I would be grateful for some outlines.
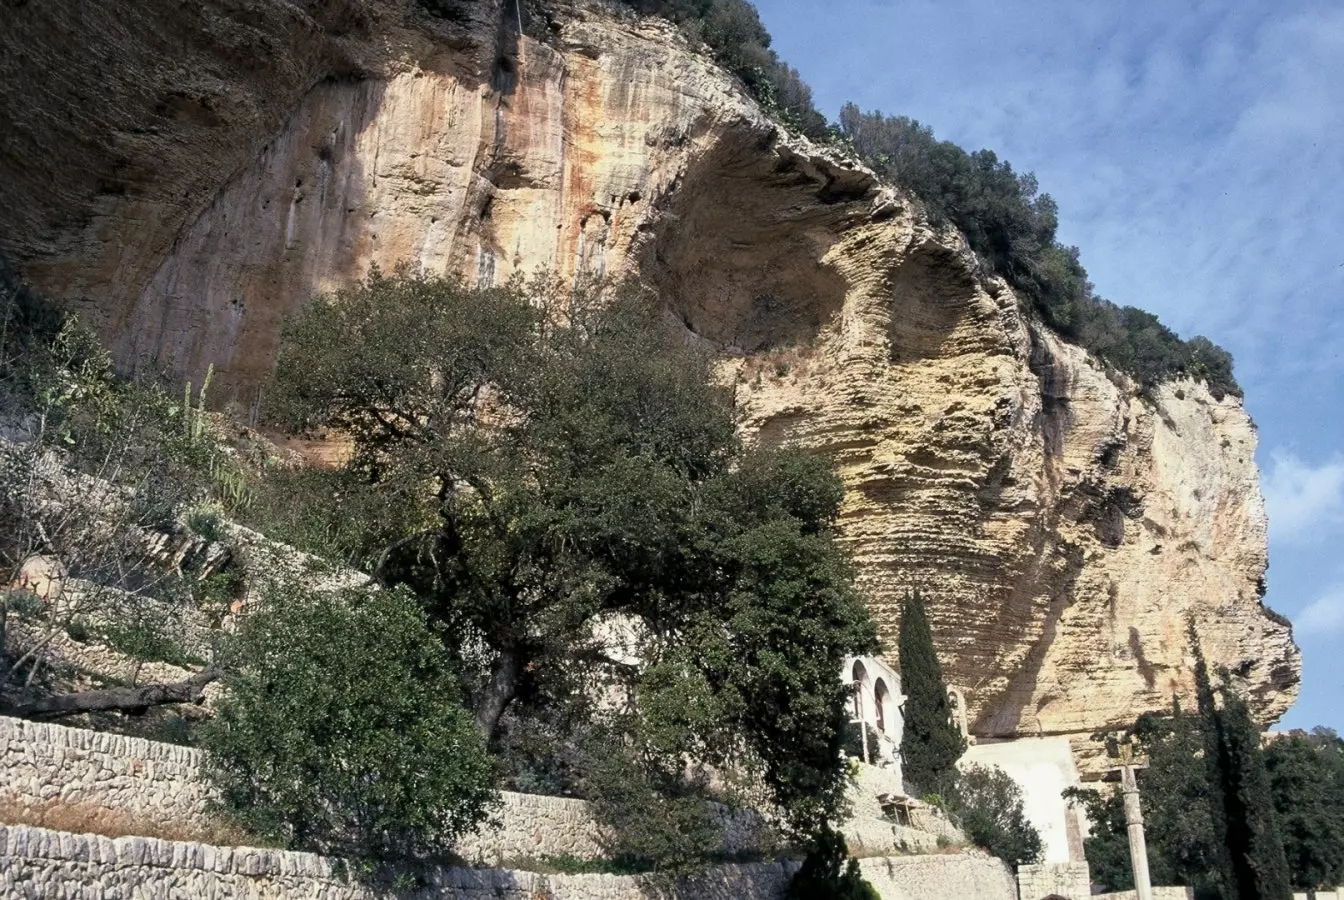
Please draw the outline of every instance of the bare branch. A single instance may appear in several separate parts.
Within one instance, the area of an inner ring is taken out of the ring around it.
[[[211,666],[187,680],[174,683],[145,685],[140,687],[116,688],[59,695],[27,703],[20,703],[0,708],[4,714],[26,719],[47,720],[96,711],[113,711],[131,714],[140,714],[152,707],[173,704],[202,702],[205,687],[222,676],[222,670]]]

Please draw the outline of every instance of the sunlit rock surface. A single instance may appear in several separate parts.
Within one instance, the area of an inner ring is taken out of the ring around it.
[[[1295,699],[1301,664],[1287,623],[1261,606],[1267,532],[1254,455],[1255,429],[1235,397],[1217,401],[1198,383],[1171,383],[1147,396],[1030,321],[1004,283],[983,276],[956,233],[932,229],[909,200],[842,155],[785,134],[719,69],[691,51],[669,26],[574,1],[519,38],[510,2],[441,2],[439,17],[397,0],[327,2],[138,0],[123,5],[23,3],[0,34],[0,113],[11,123],[0,147],[0,245],[40,287],[71,301],[104,333],[125,367],[156,365],[195,381],[214,364],[216,400],[251,409],[274,360],[282,318],[313,294],[398,262],[489,282],[545,267],[561,274],[641,275],[661,288],[672,317],[723,354],[750,441],[799,443],[833,457],[849,489],[841,522],[884,640],[893,648],[899,599],[916,586],[925,593],[950,681],[965,687],[974,734],[1075,737],[1085,772],[1097,769],[1086,736],[1167,704],[1192,678],[1184,623],[1193,617],[1208,657],[1245,679],[1263,720],[1276,719]]]

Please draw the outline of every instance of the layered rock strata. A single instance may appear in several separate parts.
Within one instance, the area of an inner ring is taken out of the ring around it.
[[[834,459],[849,489],[841,522],[884,640],[894,647],[898,601],[911,588],[925,592],[949,678],[965,688],[974,734],[1086,736],[1162,706],[1191,683],[1185,621],[1194,619],[1207,656],[1243,678],[1264,721],[1278,717],[1295,698],[1301,667],[1288,624],[1260,605],[1266,561],[1265,517],[1254,460],[1255,430],[1236,398],[1215,399],[1199,383],[1171,383],[1146,394],[1031,321],[1005,283],[982,274],[958,234],[931,228],[911,201],[854,162],[781,131],[723,71],[691,51],[666,23],[619,17],[601,4],[553,3],[554,18],[516,24],[514,4],[437,2],[426,7],[383,0],[330,4],[219,0],[192,10],[161,0],[138,0],[117,23],[64,4],[21,4],[1,41],[10,136],[0,149],[5,174],[0,243],[43,288],[82,305],[127,366],[156,364],[195,380],[213,363],[220,398],[252,407],[275,356],[281,320],[316,291],[343,285],[373,265],[410,265],[496,283],[519,271],[638,275],[659,286],[672,316],[724,357],[750,441],[800,443]]]

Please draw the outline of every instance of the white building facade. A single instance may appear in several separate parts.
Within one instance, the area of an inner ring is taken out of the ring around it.
[[[901,691],[899,675],[879,658],[871,656],[847,657],[840,678],[853,692],[850,709],[852,722],[858,725],[861,734],[870,729],[877,735],[876,758],[863,760],[893,771],[898,784],[903,780],[900,753],[904,722],[904,705],[906,698]],[[865,743],[865,754],[869,750]]]

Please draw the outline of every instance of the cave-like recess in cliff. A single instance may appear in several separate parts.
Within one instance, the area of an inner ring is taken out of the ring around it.
[[[728,352],[751,352],[806,343],[841,309],[848,287],[843,276],[821,260],[837,236],[837,224],[844,214],[842,206],[817,201],[830,182],[807,170],[790,153],[772,153],[768,138],[746,130],[729,133],[693,165],[671,196],[656,233],[638,259],[640,274],[655,286],[671,310],[690,331]]]

